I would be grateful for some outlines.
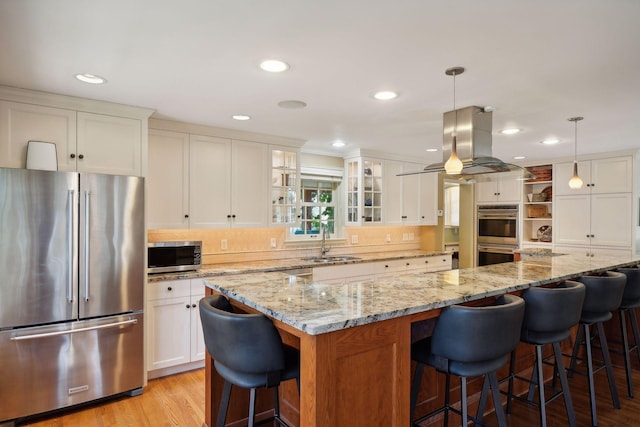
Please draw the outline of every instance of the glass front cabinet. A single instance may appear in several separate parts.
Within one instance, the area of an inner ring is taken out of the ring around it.
[[[383,187],[382,160],[361,158],[354,158],[345,160],[347,186],[346,219],[347,225],[362,225],[381,224],[383,220],[382,215],[382,197]]]
[[[299,202],[298,198],[299,188],[299,176],[298,151],[294,149],[286,147],[272,147],[271,152],[271,225],[281,225],[285,226],[298,224],[299,220]]]

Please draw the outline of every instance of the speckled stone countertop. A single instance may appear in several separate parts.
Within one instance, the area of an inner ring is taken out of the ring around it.
[[[356,254],[357,259],[327,263],[320,263],[307,260],[303,258],[294,258],[275,260],[258,261],[218,264],[205,265],[200,269],[196,271],[192,271],[176,273],[166,273],[152,274],[148,275],[148,282],[154,282],[172,280],[203,278],[234,274],[242,274],[256,272],[273,272],[306,268],[321,267],[330,265],[349,264],[380,261],[396,259],[413,258],[446,254],[453,253],[449,251],[424,251],[416,250],[414,251],[397,251]]]
[[[269,272],[214,276],[204,281],[207,286],[311,336],[392,318],[414,314],[455,304],[569,279],[588,273],[601,271],[640,262],[640,257],[607,257],[591,258],[573,255],[561,256],[537,257],[522,261],[472,268],[429,273],[399,275],[395,277],[338,285],[331,285],[305,280],[279,272]]]

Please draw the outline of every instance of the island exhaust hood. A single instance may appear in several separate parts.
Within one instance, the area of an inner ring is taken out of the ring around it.
[[[463,164],[463,168],[460,174],[447,175],[453,178],[469,179],[476,175],[502,172],[517,171],[523,171],[523,178],[534,178],[535,176],[526,169],[514,164],[506,163],[499,159],[492,156],[492,112],[488,111],[481,107],[471,106],[444,113],[443,121],[443,161],[426,166],[423,170],[398,174],[400,176],[427,173],[445,172],[445,163],[451,155],[453,142],[453,132],[456,125],[456,116],[457,114],[456,152]]]

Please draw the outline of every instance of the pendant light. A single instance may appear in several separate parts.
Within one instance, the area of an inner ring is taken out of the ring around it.
[[[455,114],[455,123],[452,135],[452,140],[451,153],[449,159],[445,162],[444,167],[447,174],[451,175],[460,174],[463,169],[463,164],[457,154],[457,112],[455,102],[455,76],[464,73],[464,67],[453,67],[446,70],[444,74],[453,76],[453,107]]]
[[[582,179],[578,176],[577,159],[577,129],[578,121],[583,120],[583,117],[573,117],[568,119],[568,121],[572,121],[575,125],[574,144],[574,154],[573,171],[573,175],[568,184],[571,189],[579,189],[582,187],[583,183]]]

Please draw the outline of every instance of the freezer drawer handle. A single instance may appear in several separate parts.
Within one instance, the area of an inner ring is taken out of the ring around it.
[[[45,333],[28,335],[18,336],[11,337],[10,340],[15,341],[27,340],[55,336],[84,332],[101,329],[110,328],[132,324],[138,323],[138,319],[130,319],[128,320],[106,324],[70,330],[50,332]]]

